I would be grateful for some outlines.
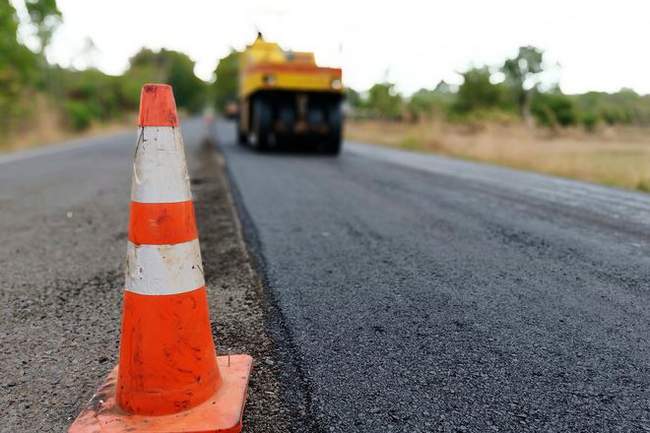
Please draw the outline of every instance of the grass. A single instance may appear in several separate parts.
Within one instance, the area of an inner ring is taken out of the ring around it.
[[[346,137],[351,140],[388,146],[413,151],[436,153],[464,159],[486,162],[505,166],[624,188],[650,192],[650,128],[602,128],[594,134],[575,129],[553,131],[542,129],[530,129],[521,124],[453,124],[436,120],[417,123],[372,121],[349,121],[346,126]]]

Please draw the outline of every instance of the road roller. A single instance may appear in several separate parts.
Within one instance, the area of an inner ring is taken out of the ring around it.
[[[238,137],[239,143],[248,145],[259,150],[263,150],[285,146],[313,147],[326,154],[337,155],[341,151],[343,122],[342,103],[344,94],[341,68],[318,67],[313,53],[284,50],[276,43],[266,41],[259,33],[254,42],[246,47],[239,57],[239,96]]]

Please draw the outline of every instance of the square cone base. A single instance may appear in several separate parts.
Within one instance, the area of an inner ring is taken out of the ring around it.
[[[218,363],[223,382],[217,392],[205,402],[191,409],[174,414],[158,416],[147,416],[130,414],[123,411],[116,405],[115,394],[118,367],[114,368],[87,406],[69,428],[68,433],[122,433],[126,432],[137,433],[237,433],[241,431],[243,414],[249,377],[252,365],[252,358],[246,355],[217,356]]]

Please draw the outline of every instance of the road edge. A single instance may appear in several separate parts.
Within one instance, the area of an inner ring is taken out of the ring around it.
[[[234,218],[239,232],[239,236],[243,249],[249,260],[258,283],[257,288],[265,313],[265,326],[274,344],[274,353],[277,359],[281,393],[281,398],[291,417],[291,430],[297,432],[325,433],[327,429],[319,423],[314,413],[314,405],[311,391],[312,387],[301,367],[299,352],[296,347],[295,340],[283,314],[278,301],[268,284],[266,260],[263,255],[263,246],[256,227],[245,206],[242,194],[234,180],[233,174],[218,141],[213,139],[215,147],[224,166],[226,175],[225,180]]]

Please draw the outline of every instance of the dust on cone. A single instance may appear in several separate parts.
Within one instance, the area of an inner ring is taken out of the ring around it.
[[[110,432],[155,432],[178,433],[201,432],[239,432],[252,360],[248,355],[216,357],[211,331],[201,257],[183,145],[171,86],[147,83],[142,89],[139,120],[139,134],[134,161],[122,327],[119,363],[85,409],[69,429],[69,433]]]

